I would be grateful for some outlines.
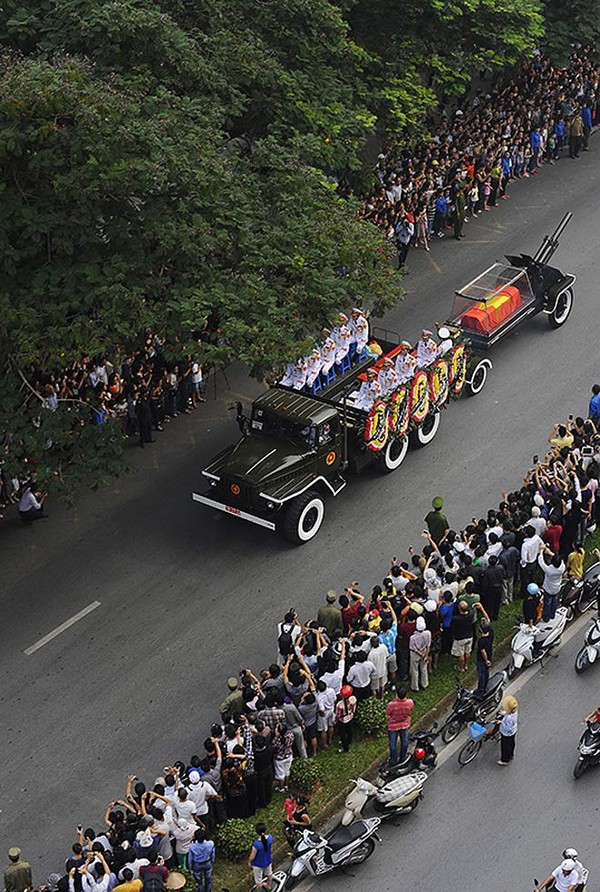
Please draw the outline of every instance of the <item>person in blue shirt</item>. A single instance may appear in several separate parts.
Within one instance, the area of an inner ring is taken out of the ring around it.
[[[263,823],[259,823],[255,827],[258,837],[253,843],[248,862],[253,871],[254,880],[257,891],[263,890],[270,892],[272,880],[272,854],[273,836],[266,833],[266,827]]]
[[[584,127],[583,136],[583,151],[588,151],[589,138],[593,124],[591,107],[587,104],[582,108],[581,115]]]
[[[532,170],[537,168],[540,151],[542,143],[542,139],[541,134],[538,128],[536,128],[531,131],[530,138],[530,144],[532,151],[532,162],[530,166]]]
[[[556,121],[554,127],[554,131],[557,141],[557,148],[560,150],[565,144],[565,128],[564,121],[560,119]]]
[[[442,602],[439,608],[439,615],[442,626],[442,653],[450,654],[452,639],[451,625],[454,614],[454,602],[452,592],[446,591],[443,595]]]
[[[592,396],[589,402],[588,413],[589,417],[597,427],[600,419],[600,385],[594,384],[591,390]]]
[[[435,202],[435,212],[433,224],[433,231],[439,237],[443,237],[448,210],[448,198],[446,192],[440,188],[437,192]]]
[[[198,892],[211,892],[212,884],[212,874],[215,857],[215,845],[213,841],[206,839],[206,832],[202,829],[195,831],[194,840],[189,849],[187,857],[187,865],[196,880]]]

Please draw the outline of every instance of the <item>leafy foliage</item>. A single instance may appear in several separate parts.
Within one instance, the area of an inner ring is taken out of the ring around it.
[[[311,758],[294,758],[290,772],[290,785],[293,791],[297,794],[305,796],[310,796],[320,785],[323,779],[321,767],[315,759]]]
[[[384,732],[387,728],[387,724],[385,708],[385,702],[372,696],[360,703],[357,708],[356,719],[357,724],[366,735],[377,735]]]
[[[216,850],[220,856],[232,861],[239,861],[248,856],[253,842],[257,835],[255,830],[254,821],[250,819],[233,818],[218,826],[214,835]]]

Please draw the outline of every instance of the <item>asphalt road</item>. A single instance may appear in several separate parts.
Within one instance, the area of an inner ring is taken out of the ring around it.
[[[316,541],[298,550],[265,531],[207,511],[190,501],[203,463],[237,433],[226,407],[234,395],[252,396],[258,389],[237,373],[219,397],[169,427],[156,445],[132,457],[137,471],[104,491],[83,495],[72,511],[51,504],[52,518],[29,529],[4,520],[0,553],[3,586],[0,595],[0,711],[3,743],[0,770],[0,851],[18,842],[41,872],[65,855],[76,823],[100,823],[101,805],[121,793],[129,770],[151,782],[165,762],[197,751],[224,693],[224,679],[249,663],[256,669],[274,657],[275,623],[291,604],[304,616],[314,615],[326,589],[362,579],[365,589],[382,577],[391,555],[417,543],[432,496],[443,494],[451,524],[459,526],[497,502],[501,488],[516,486],[533,453],[543,451],[549,423],[586,408],[588,389],[597,377],[598,190],[600,171],[596,141],[579,161],[566,160],[511,188],[511,200],[466,227],[467,238],[459,245],[448,237],[428,254],[410,253],[407,299],[386,320],[388,326],[413,339],[421,327],[446,318],[453,291],[506,252],[534,251],[568,208],[575,213],[554,261],[577,274],[576,306],[566,327],[551,332],[544,316],[538,317],[493,350],[494,372],[479,398],[460,401],[445,411],[437,438],[427,449],[411,453],[398,473],[383,478],[371,472],[354,481],[329,508],[328,518]],[[487,798],[455,799],[445,818],[458,837],[463,826],[476,829],[482,814],[489,816],[490,841],[502,832]],[[32,654],[23,652],[96,600],[101,605]],[[541,758],[537,778],[528,773],[525,799],[535,805],[537,784],[544,782]],[[548,739],[556,722],[551,710],[542,715],[538,732]],[[548,836],[559,821],[548,808],[539,818]],[[473,892],[482,885],[473,872],[462,887]],[[519,815],[510,825],[532,830]],[[415,857],[423,870],[425,854]]]
[[[383,841],[369,861],[347,873],[330,874],[318,883],[323,892],[366,889],[388,890],[448,890],[466,892],[531,892],[533,876],[542,881],[562,861],[561,853],[568,845],[576,848],[590,873],[589,892],[598,888],[600,865],[598,854],[598,795],[600,771],[592,769],[576,782],[571,774],[577,761],[577,743],[583,730],[582,717],[597,703],[600,675],[592,670],[580,677],[574,671],[574,657],[582,642],[585,625],[580,624],[573,638],[531,678],[516,678],[525,685],[515,693],[519,702],[519,725],[514,762],[508,768],[498,767],[499,745],[487,741],[474,761],[463,768],[457,762],[457,750],[466,739],[464,732],[451,747],[440,749],[441,760],[446,759],[427,781],[424,798],[414,813],[384,824],[381,835]]]

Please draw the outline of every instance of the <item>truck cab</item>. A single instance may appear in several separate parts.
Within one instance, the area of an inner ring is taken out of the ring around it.
[[[316,535],[323,521],[325,496],[330,493],[336,496],[347,483],[339,473],[345,467],[344,446],[344,432],[339,409],[308,394],[274,386],[255,401],[249,418],[237,416],[243,435],[238,442],[219,453],[202,472],[211,487],[206,495],[193,494],[194,500],[272,530],[281,525],[287,538],[298,544],[308,541]]]

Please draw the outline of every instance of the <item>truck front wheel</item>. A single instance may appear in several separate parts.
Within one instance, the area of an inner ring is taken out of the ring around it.
[[[408,437],[402,437],[390,440],[383,451],[378,457],[376,462],[376,466],[379,471],[383,473],[390,473],[397,469],[402,463],[408,451]]]
[[[309,490],[293,500],[286,511],[283,526],[284,535],[292,543],[300,545],[310,541],[316,536],[323,522],[325,511],[324,500],[316,490]]]

